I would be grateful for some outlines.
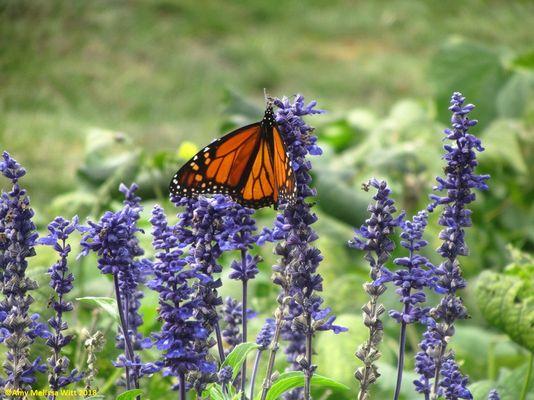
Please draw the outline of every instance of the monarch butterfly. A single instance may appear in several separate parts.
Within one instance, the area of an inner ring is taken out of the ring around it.
[[[275,122],[272,100],[268,100],[266,109],[263,119],[259,122],[248,125],[235,130],[216,140],[204,148],[178,170],[171,182],[169,188],[170,194],[191,197],[205,193],[228,195],[241,205],[257,209],[273,205],[276,209],[282,202],[293,203],[296,196],[295,174],[290,164],[290,160],[286,145]]]

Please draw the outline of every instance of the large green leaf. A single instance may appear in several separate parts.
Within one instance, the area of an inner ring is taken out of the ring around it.
[[[228,366],[232,367],[233,371],[233,376],[235,380],[235,378],[239,372],[243,363],[244,363],[248,354],[253,350],[258,348],[258,344],[251,342],[243,343],[238,345],[230,352],[221,366],[221,368]]]
[[[114,318],[118,320],[119,318],[118,310],[116,301],[114,298],[104,297],[83,297],[75,299],[78,301],[84,302],[96,305],[101,308],[107,313]]]
[[[503,370],[498,379],[496,387],[499,393],[501,400],[534,400],[534,376],[533,378],[534,373],[532,370],[532,364],[527,363],[511,371],[509,370]],[[521,394],[526,394],[526,397],[522,398]],[[526,375],[530,373],[530,378],[529,380]],[[527,387],[525,387],[527,380],[529,382]]]
[[[524,276],[514,273],[503,274],[487,271],[481,274],[477,282],[475,290],[478,305],[485,319],[492,325],[506,333],[515,342],[534,352],[534,293],[531,289],[534,272],[534,265],[525,265],[521,269]]]
[[[438,105],[438,111],[441,121],[448,124],[450,120],[450,113],[447,109],[451,94],[456,91],[461,91],[470,103],[476,104],[477,108],[473,114],[480,121],[480,125],[486,124],[492,120],[496,114],[496,107],[495,100],[506,79],[506,74],[500,59],[500,55],[491,48],[477,44],[460,40],[455,40],[448,43],[441,48],[432,60],[430,68],[430,78],[436,90]]]
[[[299,371],[294,371],[281,374],[269,390],[267,394],[266,400],[276,400],[284,393],[292,389],[305,386],[303,385],[305,380],[303,372]],[[311,383],[313,387],[327,388],[337,390],[349,390],[348,387],[332,379],[316,374],[312,378]],[[257,400],[261,397],[259,395],[256,399]]]

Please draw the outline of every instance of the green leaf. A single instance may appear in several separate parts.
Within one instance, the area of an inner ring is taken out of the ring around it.
[[[370,197],[360,190],[355,190],[351,188],[340,179],[327,173],[319,173],[316,182],[318,205],[324,212],[337,219],[353,226],[357,226],[365,220],[367,205]]]
[[[534,109],[534,73],[525,71],[521,71],[514,74],[508,81],[500,91],[497,98],[497,108],[500,116],[506,118],[522,118]]]
[[[450,113],[447,109],[451,94],[456,91],[461,91],[469,103],[477,104],[477,108],[473,113],[474,117],[479,120],[481,126],[486,124],[492,120],[496,114],[496,107],[495,100],[506,79],[506,75],[498,53],[491,48],[460,40],[455,40],[448,43],[441,48],[432,60],[430,68],[430,77],[436,90],[439,117],[441,121],[450,124]]]
[[[138,396],[139,396],[144,392],[140,389],[133,389],[122,393],[118,396],[117,396],[116,400],[130,400],[134,399]]]
[[[503,370],[498,379],[496,387],[500,395],[501,400],[516,400],[521,399],[521,395],[526,381],[527,381],[527,374],[534,374],[529,367],[529,361],[521,366],[511,371],[509,370]],[[526,390],[526,396],[525,400],[534,400],[534,380],[531,375],[529,380],[529,384]]]
[[[225,397],[222,390],[221,386],[216,384],[212,384],[214,385],[210,385],[207,391],[209,394],[209,398],[213,400],[225,400]]]
[[[242,365],[245,361],[248,353],[253,350],[258,348],[258,344],[251,342],[243,343],[238,345],[230,352],[221,366],[221,368],[228,366],[232,367],[233,371],[233,378],[235,379],[240,370]]]
[[[83,297],[81,298],[76,298],[77,301],[85,302],[95,304],[109,314],[109,315],[118,320],[119,318],[118,309],[116,301],[114,298],[104,297]]]
[[[130,181],[135,175],[136,170],[139,164],[141,150],[133,145],[131,140],[125,133],[98,129],[90,129],[87,135],[84,161],[77,172],[80,177],[86,181],[93,184],[101,184],[111,177],[118,170],[122,171],[122,181]]]
[[[484,380],[482,381],[474,382],[473,384],[469,385],[469,389],[474,399],[487,399],[489,393],[492,389],[496,388],[496,383],[492,381],[488,380]]]
[[[532,278],[533,264],[523,266],[531,273],[526,275],[526,280],[522,276],[497,273],[486,271],[480,275],[475,288],[475,293],[478,305],[484,317],[490,324],[504,332],[514,341],[534,353],[534,293],[529,288],[530,283],[528,278]]]
[[[267,394],[266,400],[276,400],[284,393],[292,389],[304,386],[304,374],[300,371],[294,371],[281,374],[269,390]],[[332,379],[316,374],[312,378],[311,385],[315,387],[326,388],[337,390],[349,390],[348,387]],[[259,396],[255,399],[257,400],[262,396]]]
[[[104,396],[100,395],[95,395],[97,396],[93,396],[83,399],[86,400],[99,400],[104,399]]]
[[[520,139],[522,133],[523,127],[518,121],[499,119],[492,122],[482,134],[482,140],[487,151],[481,154],[481,160],[490,160],[498,164],[506,164],[512,167],[519,173],[524,174],[528,174],[528,167],[523,156]]]

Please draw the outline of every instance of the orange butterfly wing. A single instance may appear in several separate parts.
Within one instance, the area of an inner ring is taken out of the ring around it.
[[[285,143],[282,138],[277,128],[273,126],[274,159],[275,171],[275,175],[279,194],[282,199],[290,203],[294,202],[296,198],[296,194],[297,190],[295,178]]]
[[[256,123],[241,128],[228,134],[221,138],[216,140],[199,152],[181,168],[174,176],[169,187],[171,194],[182,196],[191,196],[201,193],[216,193],[227,194],[233,197],[238,196],[240,185],[260,139],[260,124]]]
[[[294,175],[284,142],[277,128],[273,125],[269,134],[264,136],[260,142],[259,149],[256,155],[249,175],[244,185],[242,192],[243,200],[248,203],[255,203],[259,206],[272,205],[276,206],[282,201],[291,203],[295,201],[296,189]]]
[[[169,189],[171,194],[190,197],[202,193],[217,193],[230,195],[236,202],[248,207],[257,208],[273,205],[278,206],[280,201],[293,202],[295,198],[296,190],[294,175],[283,139],[275,125],[272,108],[268,108],[263,121],[240,128],[213,142],[198,153],[181,168],[172,179]]]

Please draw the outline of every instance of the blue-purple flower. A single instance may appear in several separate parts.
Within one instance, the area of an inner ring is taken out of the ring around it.
[[[488,400],[500,400],[500,398],[499,394],[496,389],[492,389],[489,393],[488,396]]]
[[[186,198],[174,198],[173,202],[184,209],[179,215],[179,220],[175,228],[180,248],[185,249],[186,253],[184,260],[195,274],[196,279],[192,285],[194,292],[193,297],[200,302],[195,309],[194,317],[201,322],[202,326],[207,332],[207,339],[199,339],[195,345],[198,352],[206,355],[205,364],[213,366],[189,375],[190,384],[200,394],[208,383],[217,381],[215,361],[208,354],[209,348],[216,344],[221,363],[225,357],[222,340],[218,309],[223,303],[222,299],[218,292],[218,288],[222,285],[221,280],[218,275],[222,270],[219,260],[224,248],[234,241],[234,235],[228,232],[226,224],[228,215],[233,212],[234,202],[222,195],[216,195],[210,198],[200,196],[194,199]],[[211,337],[213,332],[216,336],[215,341]]]
[[[211,363],[206,362],[208,348],[201,349],[195,344],[200,341],[207,341],[209,332],[203,327],[202,322],[194,318],[196,311],[201,304],[201,299],[194,296],[192,281],[196,276],[195,271],[187,266],[175,227],[169,225],[163,209],[159,206],[154,206],[151,218],[154,250],[156,250],[156,259],[153,264],[154,279],[148,282],[148,286],[159,293],[159,314],[163,324],[160,332],[154,334],[156,348],[164,353],[161,362],[156,363],[156,367],[163,367],[167,374],[177,377],[181,375],[185,377],[186,373],[196,371],[207,373],[215,373],[215,366]]]
[[[271,343],[274,335],[275,329],[275,320],[272,318],[267,318],[264,324],[258,333],[256,339],[256,343],[259,347],[258,348],[261,352],[267,349]]]
[[[52,333],[46,343],[52,350],[52,355],[48,358],[49,372],[49,384],[51,389],[56,391],[74,382],[78,382],[84,376],[75,369],[68,371],[69,365],[69,359],[61,354],[61,350],[71,342],[73,335],[64,335],[63,331],[68,329],[67,322],[63,319],[64,313],[72,311],[74,305],[64,297],[72,290],[74,277],[68,268],[68,257],[71,251],[71,247],[68,243],[68,239],[78,226],[78,218],[74,217],[71,222],[61,217],[56,217],[48,226],[48,236],[39,239],[38,243],[53,247],[58,254],[59,258],[57,262],[49,268],[48,273],[50,277],[50,286],[54,291],[49,303],[56,313],[48,321]],[[52,394],[51,399],[56,398]]]
[[[456,363],[452,359],[448,359],[441,365],[441,372],[442,378],[439,384],[440,386],[439,394],[449,400],[468,399],[473,399],[473,398],[469,390],[467,389],[468,379],[462,375]]]
[[[401,246],[408,250],[409,255],[404,257],[396,258],[393,263],[402,268],[393,272],[389,271],[386,267],[382,267],[381,276],[375,283],[393,282],[397,288],[396,293],[400,296],[400,301],[404,306],[403,311],[391,310],[388,314],[399,323],[411,324],[425,318],[430,308],[418,306],[426,302],[426,296],[423,290],[429,288],[442,292],[435,282],[435,274],[434,267],[427,258],[418,253],[429,243],[423,239],[423,234],[427,224],[428,216],[427,211],[420,211],[411,221],[407,220],[402,221],[400,225],[402,229],[401,238]]]
[[[273,230],[265,230],[259,239],[260,244],[266,240],[279,241],[274,252],[281,257],[280,263],[273,267],[275,284],[281,286],[282,292],[279,298],[280,306],[285,312],[284,316],[286,328],[306,337],[307,349],[300,357],[299,365],[306,375],[305,396],[309,397],[309,383],[315,369],[311,359],[312,354],[311,339],[316,331],[331,330],[338,333],[345,329],[334,325],[335,316],[330,315],[330,309],[322,307],[323,300],[319,294],[322,290],[322,278],[317,269],[322,259],[320,252],[313,244],[317,236],[311,225],[318,219],[311,209],[311,204],[306,201],[308,197],[316,195],[311,186],[311,162],[307,159],[308,155],[320,155],[322,150],[316,144],[317,138],[313,133],[313,129],[304,122],[302,116],[322,113],[315,108],[316,102],[306,104],[302,96],[298,94],[292,104],[289,99],[277,99],[273,102],[278,108],[276,119],[288,151],[295,177],[297,190],[297,198],[294,204],[282,204],[282,212],[277,218]],[[289,297],[291,301],[286,304],[284,299]],[[288,315],[288,306],[292,308]]]
[[[89,221],[87,227],[79,228],[84,234],[81,242],[82,250],[81,255],[86,255],[91,251],[98,255],[98,267],[102,273],[113,275],[117,302],[121,323],[121,328],[117,337],[117,347],[125,350],[114,364],[118,367],[124,367],[126,372],[126,385],[129,389],[131,384],[138,386],[138,380],[145,370],[139,356],[134,351],[150,346],[150,341],[142,337],[137,328],[143,322],[138,310],[142,294],[138,289],[138,285],[144,281],[150,269],[150,261],[140,258],[144,253],[139,244],[138,233],[143,231],[137,226],[141,211],[140,198],[135,195],[138,186],[134,183],[129,188],[121,183],[119,190],[126,196],[121,210],[115,212],[107,211],[97,223]]]
[[[465,239],[465,228],[471,226],[471,211],[466,207],[476,199],[473,189],[488,190],[486,182],[488,175],[478,175],[474,172],[477,165],[476,153],[484,150],[479,139],[468,132],[469,128],[476,125],[477,121],[469,119],[468,115],[475,107],[471,104],[464,104],[465,98],[459,93],[453,93],[449,109],[452,113],[451,122],[452,128],[444,130],[445,138],[453,143],[444,145],[446,162],[445,177],[437,177],[436,191],[446,193],[442,195],[431,195],[432,202],[427,209],[432,212],[439,206],[444,207],[438,223],[444,227],[439,236],[443,244],[436,250],[445,260],[436,268],[437,282],[445,294],[438,305],[431,310],[426,333],[420,345],[421,351],[416,358],[416,369],[422,377],[415,382],[417,390],[434,398],[441,393],[453,393],[454,398],[471,398],[467,387],[467,379],[460,378],[458,369],[454,362],[452,353],[447,351],[447,345],[454,332],[455,320],[468,318],[467,311],[460,297],[456,296],[457,291],[465,287],[466,283],[462,276],[459,257],[469,254]]]
[[[37,288],[37,283],[26,276],[26,270],[28,265],[27,258],[35,255],[34,246],[38,237],[32,219],[34,213],[30,206],[29,198],[25,190],[19,186],[18,180],[26,174],[25,169],[10,156],[7,152],[3,152],[0,162],[0,173],[9,180],[12,186],[8,192],[3,191],[0,195],[0,290],[3,296],[0,306],[0,340],[7,348],[6,359],[4,366],[7,376],[3,383],[5,389],[29,389],[36,380],[35,376],[36,372],[44,372],[46,368],[37,357],[32,363],[29,357],[30,346],[37,336],[45,338],[50,335],[43,323],[39,322],[39,314],[29,315],[29,308],[33,300],[28,292]]]

